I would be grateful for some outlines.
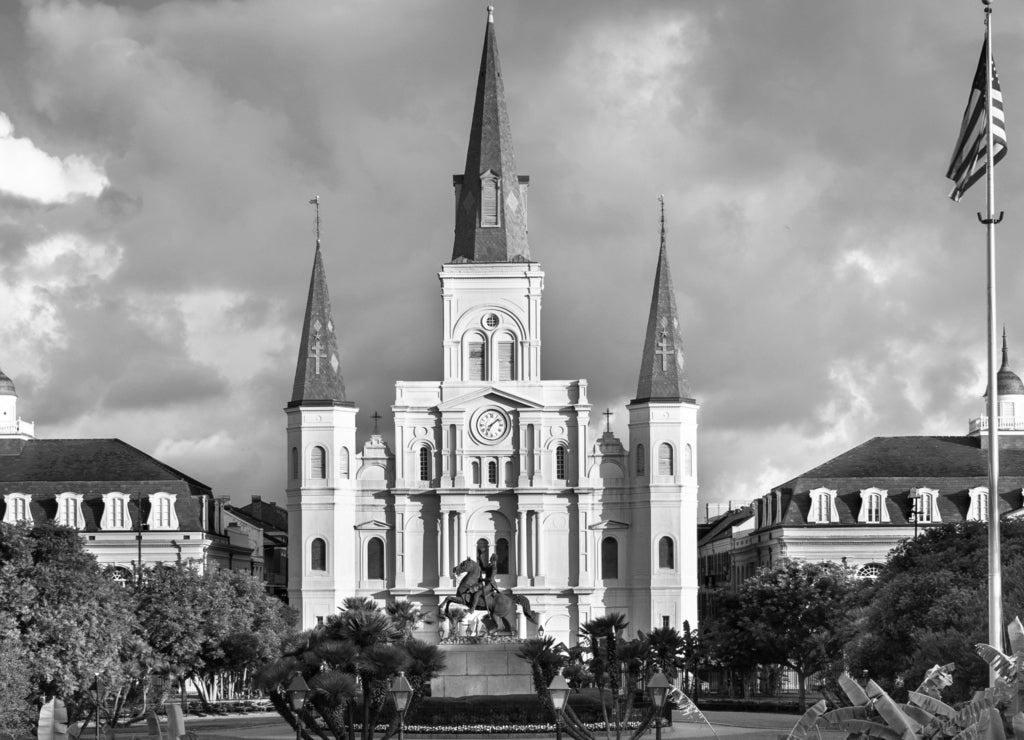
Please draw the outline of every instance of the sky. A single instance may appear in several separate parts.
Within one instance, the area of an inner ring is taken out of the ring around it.
[[[244,504],[252,494],[284,503],[286,405],[291,391],[315,238],[312,196],[321,198],[322,242],[348,397],[357,404],[360,446],[379,412],[389,434],[395,381],[440,379],[442,329],[438,269],[451,257],[454,217],[451,175],[463,172],[487,2],[374,0],[42,1],[0,4],[0,367],[17,385],[20,415],[44,438],[119,437]],[[655,2],[506,0],[495,5],[496,31],[519,174],[530,175],[530,251],[545,271],[542,373],[548,379],[587,378],[597,433],[610,407],[613,432],[626,439],[626,403],[634,397],[659,243],[658,196],[665,196],[668,246],[691,387],[700,405],[699,456],[700,502],[745,502],[873,436],[966,433],[969,419],[983,414],[986,359],[985,231],[974,214],[986,207],[983,184],[954,205],[944,176],[974,75],[984,32],[982,4],[973,0],[823,3],[817,0]],[[998,321],[1006,324],[1012,364],[1024,372],[1024,239],[1024,8],[996,0],[993,44],[1005,101],[1009,152],[997,169]]]

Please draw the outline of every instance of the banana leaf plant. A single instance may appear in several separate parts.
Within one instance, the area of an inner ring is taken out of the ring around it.
[[[941,690],[952,683],[953,664],[937,665],[930,669],[916,691],[910,691],[908,703],[897,703],[873,681],[868,680],[862,685],[848,675],[840,676],[839,683],[851,705],[830,710],[825,700],[819,701],[805,713],[787,736],[787,740],[802,740],[817,736],[820,730],[848,732],[848,740],[875,738],[882,740],[1007,740],[1024,740],[1024,626],[1017,617],[1008,627],[1011,652],[1007,654],[989,645],[977,644],[976,650],[989,664],[996,679],[994,686],[975,693],[971,701],[956,710],[940,699]]]

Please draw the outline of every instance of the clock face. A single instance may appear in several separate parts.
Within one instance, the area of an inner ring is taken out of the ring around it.
[[[476,433],[482,440],[489,441],[495,441],[503,437],[508,430],[508,420],[504,413],[496,409],[488,409],[479,414],[476,419],[475,426]]]

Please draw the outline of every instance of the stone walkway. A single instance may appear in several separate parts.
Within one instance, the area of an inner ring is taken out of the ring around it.
[[[672,726],[662,730],[662,740],[714,740],[718,738],[735,738],[743,740],[778,740],[785,737],[798,719],[798,715],[770,713],[725,712],[709,712],[705,714],[712,726],[677,719]],[[276,713],[235,717],[213,718],[186,718],[186,728],[196,733],[201,740],[218,740],[228,738],[239,740],[293,740],[295,733]],[[467,740],[471,738],[483,738],[487,740],[502,740],[507,737],[516,740],[554,740],[554,732],[541,735],[435,735],[413,734],[407,735],[408,740]],[[148,740],[144,725],[119,730],[116,735],[117,740]],[[846,737],[846,733],[822,732],[821,740],[841,740]],[[654,740],[655,734],[652,729],[642,740]],[[603,740],[604,735],[598,735],[596,740]]]

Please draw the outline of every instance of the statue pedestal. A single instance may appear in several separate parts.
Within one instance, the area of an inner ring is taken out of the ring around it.
[[[431,696],[444,697],[455,697],[518,694],[534,694],[530,663],[516,656],[522,641],[515,638],[462,638],[448,638],[438,646],[445,654],[446,666],[442,674],[431,682]]]

